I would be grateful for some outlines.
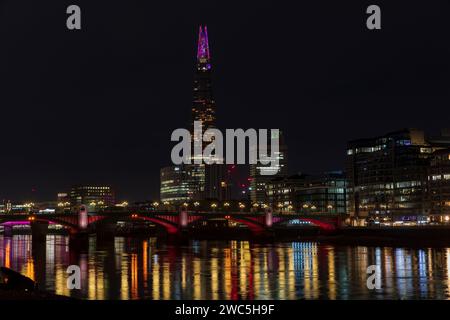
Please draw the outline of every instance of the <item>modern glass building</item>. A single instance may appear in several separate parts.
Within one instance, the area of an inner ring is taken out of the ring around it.
[[[193,193],[193,189],[191,184],[190,184],[192,180],[190,176],[191,172],[187,171],[183,166],[170,166],[161,169],[160,174],[160,198],[162,202],[167,202],[174,205],[181,204],[192,199]]]
[[[380,137],[350,141],[347,148],[347,168],[349,203],[348,212],[355,220],[371,218],[381,219],[393,222],[398,221],[410,221],[419,222],[426,221],[430,211],[427,186],[429,165],[432,154],[446,145],[450,146],[450,139],[442,138],[438,140],[427,138],[423,131],[415,129],[406,129],[390,133]]]

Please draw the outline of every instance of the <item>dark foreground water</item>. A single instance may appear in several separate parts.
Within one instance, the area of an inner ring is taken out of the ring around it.
[[[299,242],[260,244],[244,241],[193,241],[183,246],[169,245],[155,238],[141,239],[117,237],[113,240],[103,244],[94,238],[90,238],[89,247],[82,251],[69,249],[67,236],[49,235],[45,243],[33,244],[30,235],[17,235],[9,239],[0,235],[0,264],[14,269],[39,282],[41,287],[58,294],[91,299],[308,299],[448,299],[450,283],[450,248],[429,248],[417,249],[382,247],[363,247],[323,245],[313,242]],[[73,263],[81,267],[81,290],[68,290],[66,268]],[[373,291],[367,288],[367,266],[381,265],[381,289]]]

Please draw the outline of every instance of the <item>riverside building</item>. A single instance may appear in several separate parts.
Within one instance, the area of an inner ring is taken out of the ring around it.
[[[347,152],[346,169],[347,173],[349,202],[348,211],[353,224],[364,224],[368,221],[382,221],[392,223],[411,223],[415,224],[426,223],[430,221],[430,216],[433,212],[431,207],[428,184],[430,165],[435,152],[450,146],[450,137],[444,132],[439,138],[427,137],[422,130],[414,129],[404,129],[399,131],[389,133],[383,136],[372,138],[355,140],[348,143]]]

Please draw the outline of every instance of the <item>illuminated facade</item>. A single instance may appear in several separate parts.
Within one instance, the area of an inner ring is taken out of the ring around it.
[[[348,143],[347,154],[347,167],[349,202],[348,213],[355,218],[377,217],[397,221],[427,221],[427,216],[431,213],[428,198],[428,173],[431,156],[434,152],[446,146],[450,146],[450,139],[445,137],[437,139],[426,138],[424,132],[416,129],[405,129],[376,138],[356,140]]]
[[[206,25],[203,29],[200,25],[197,52],[197,65],[194,79],[192,115],[192,121],[202,121],[203,127],[203,131],[215,127],[215,112],[216,106],[212,92],[212,81],[211,77],[212,69],[207,29]]]
[[[266,203],[268,201],[267,194],[267,185],[272,180],[281,177],[286,177],[288,174],[288,168],[287,161],[288,163],[287,145],[285,144],[284,137],[281,131],[279,133],[279,151],[275,156],[278,162],[278,166],[272,167],[269,165],[264,165],[260,163],[250,165],[250,186],[249,190],[250,194],[250,200],[255,203],[262,204]],[[263,154],[270,154],[270,143],[267,152],[263,149]],[[249,146],[252,148],[257,148],[257,146]]]
[[[77,211],[82,204],[88,206],[88,211],[93,212],[110,207],[115,205],[115,197],[114,192],[110,186],[74,186],[71,190],[70,195],[70,199],[71,207],[72,211]]]
[[[56,210],[58,213],[69,212],[70,212],[70,206],[71,208],[70,200],[70,196],[68,193],[64,192],[61,192],[57,194],[57,203]]]
[[[450,149],[444,149],[435,152],[431,157],[428,179],[429,190],[430,212],[432,220],[440,222],[450,222]]]
[[[171,204],[179,204],[183,203],[192,199],[193,193],[193,188],[190,184],[192,180],[190,176],[191,172],[187,171],[183,166],[170,166],[161,169],[160,174],[160,198],[162,202],[168,202]]]
[[[0,204],[0,213],[3,214],[9,214],[7,213],[15,214],[15,213],[19,214],[23,213],[27,213],[33,210],[34,206],[34,203],[26,203],[20,204],[12,203],[8,200],[9,201],[2,201],[4,202]]]
[[[336,214],[345,215],[347,203],[346,186],[346,180],[343,172],[328,172],[323,174],[315,175],[298,174],[287,177],[281,177],[274,179],[267,184],[267,194],[269,205],[275,210],[279,212],[292,213],[292,212],[306,214]]]

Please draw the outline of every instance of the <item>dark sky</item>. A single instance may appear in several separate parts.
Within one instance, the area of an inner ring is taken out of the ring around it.
[[[290,172],[340,169],[344,165],[346,140],[377,135],[405,127],[417,127],[435,131],[442,127],[450,127],[450,1],[320,1],[240,0],[214,1],[70,0],[0,0],[0,199],[27,200],[33,196],[37,200],[54,199],[57,192],[79,183],[109,183],[116,188],[119,199],[142,200],[157,197],[159,185],[159,167],[170,164],[170,134],[174,129],[187,126],[190,115],[196,39],[199,24],[208,24],[214,71],[214,87],[219,125],[223,128],[279,128],[284,130],[289,148]],[[365,26],[367,5],[376,3],[382,8],[382,30],[370,31]],[[76,4],[82,8],[82,31],[69,31],[66,27],[66,6]]]

